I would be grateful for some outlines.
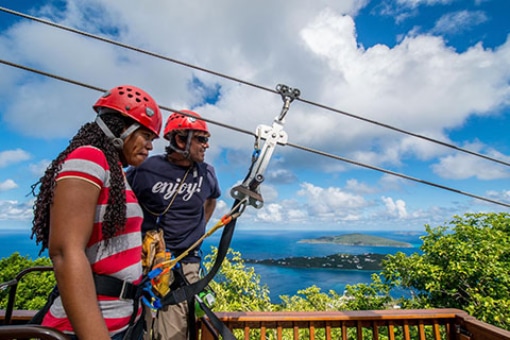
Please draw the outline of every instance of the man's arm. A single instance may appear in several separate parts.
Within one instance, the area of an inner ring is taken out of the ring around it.
[[[206,224],[207,224],[211,217],[215,209],[217,201],[218,200],[214,198],[210,198],[206,200],[204,204],[205,218]]]

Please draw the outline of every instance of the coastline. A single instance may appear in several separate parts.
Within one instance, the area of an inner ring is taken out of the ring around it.
[[[371,282],[371,275],[379,270],[352,268],[332,268],[332,266],[303,267],[295,267],[255,263],[255,260],[274,259],[283,259],[293,257],[301,257],[305,258],[316,257],[326,257],[332,254],[347,254],[351,255],[379,253],[385,255],[400,252],[407,254],[419,252],[422,242],[420,238],[423,233],[409,235],[398,231],[367,231],[366,234],[383,237],[413,244],[412,248],[363,246],[348,246],[337,244],[315,244],[299,243],[300,240],[335,235],[344,232],[351,233],[356,231],[343,230],[339,231],[323,230],[292,231],[284,230],[255,230],[239,228],[235,232],[230,247],[235,251],[240,253],[247,266],[251,266],[260,277],[260,285],[266,285],[270,291],[270,296],[273,301],[279,301],[281,295],[294,295],[299,290],[315,285],[323,291],[333,290],[342,293],[346,285]],[[0,230],[0,243],[4,244],[0,252],[1,257],[6,257],[17,251],[23,256],[27,255],[33,259],[37,258],[40,248],[30,237],[32,230]],[[204,240],[202,247],[204,257],[211,253],[211,247],[218,247],[222,233],[215,233]],[[48,256],[46,249],[41,256]]]
[[[411,243],[399,241],[394,240],[389,238],[370,235],[358,233],[349,233],[351,234],[346,234],[334,236],[324,236],[316,238],[308,239],[302,239],[298,241],[298,243],[319,244],[333,244],[346,246],[375,247],[410,248],[414,246]]]
[[[344,254],[335,254],[322,257],[290,257],[278,259],[246,259],[245,262],[252,264],[259,264],[273,266],[295,268],[304,268],[309,269],[316,268],[332,270],[354,270],[377,271],[382,270],[382,260],[387,256],[384,254],[374,254],[362,254],[358,255]]]

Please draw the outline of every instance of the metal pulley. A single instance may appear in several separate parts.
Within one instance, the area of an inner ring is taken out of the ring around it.
[[[259,185],[265,180],[264,174],[275,148],[277,144],[286,145],[288,138],[287,133],[283,130],[284,118],[288,111],[291,102],[295,99],[299,97],[300,93],[299,89],[293,89],[285,85],[280,84],[275,88],[280,94],[284,103],[279,116],[275,117],[272,126],[263,125],[259,125],[256,130],[256,138],[254,155],[249,173],[242,184],[231,189],[231,194],[233,198],[241,201],[245,200],[250,205],[258,209],[263,206],[263,199],[260,193]],[[261,141],[265,141],[262,149],[258,148]]]

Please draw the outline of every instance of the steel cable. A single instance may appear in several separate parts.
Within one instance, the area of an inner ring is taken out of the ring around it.
[[[259,85],[215,71],[187,63],[136,47],[92,34],[29,15],[0,6],[1,11],[27,19],[31,20],[57,28],[94,39],[157,58],[174,63],[210,74],[269,92],[278,93],[273,89]],[[453,149],[457,151],[475,156],[504,165],[510,166],[509,162],[498,159],[473,151],[459,147],[455,145],[422,135],[404,130],[400,128],[374,120],[366,118],[321,104],[301,98],[297,98],[298,101],[333,112],[340,114],[391,130]]]
[[[431,186],[466,196],[491,203],[507,207],[510,207],[510,204],[493,200],[492,199],[470,193],[439,184],[413,177],[381,168],[359,162],[321,151],[287,142],[285,145],[293,148],[342,161],[355,165],[363,167],[381,172]],[[52,78],[58,80],[102,92],[107,90],[95,86],[72,80],[67,78],[46,72],[0,59],[0,63]],[[227,124],[218,122],[214,120],[204,118],[204,120],[210,123],[245,134],[256,136],[255,134],[246,130]],[[159,107],[163,110],[173,112],[179,112],[181,111],[160,105]]]

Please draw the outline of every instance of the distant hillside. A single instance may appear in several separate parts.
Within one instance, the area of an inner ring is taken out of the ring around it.
[[[335,236],[327,236],[311,239],[303,239],[298,242],[303,243],[330,243],[353,246],[369,246],[402,247],[409,248],[413,246],[410,243],[397,241],[390,239],[376,236],[368,235],[357,233],[349,234]]]
[[[262,260],[250,259],[245,259],[246,263],[251,263],[286,267],[303,268],[316,268],[329,269],[352,270],[366,270],[377,271],[382,269],[381,262],[387,256],[382,254],[364,254],[360,255],[340,254],[335,254],[323,257],[291,257],[280,259],[266,259]]]

